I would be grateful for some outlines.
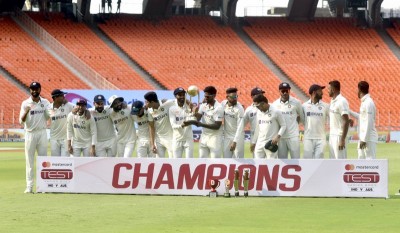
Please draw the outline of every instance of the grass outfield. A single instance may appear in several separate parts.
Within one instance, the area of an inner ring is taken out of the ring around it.
[[[1,143],[0,144],[0,232],[109,232],[292,232],[399,232],[400,226],[400,197],[395,195],[400,187],[400,144],[378,144],[378,158],[389,158],[389,199],[357,198],[308,198],[278,197],[221,198],[211,199],[206,197],[190,196],[111,195],[95,194],[24,194],[25,182],[25,164],[22,143]],[[355,144],[349,144],[349,158],[356,158]],[[20,148],[13,151],[9,148]]]

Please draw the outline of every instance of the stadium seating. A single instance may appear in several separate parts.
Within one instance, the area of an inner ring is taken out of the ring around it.
[[[33,81],[39,81],[42,85],[42,95],[47,98],[50,98],[51,91],[56,88],[73,89],[88,89],[89,87],[85,83],[75,76],[58,61],[47,52],[33,39],[26,33],[9,17],[5,15],[0,22],[0,65],[5,69],[19,81],[27,86]]]
[[[1,101],[0,102],[0,128],[7,128],[12,127],[19,128],[19,118],[20,108],[22,101],[29,97],[29,93],[22,91],[14,85],[4,77],[0,75],[0,84],[1,88],[0,97]]]
[[[253,87],[259,86],[266,90],[268,97],[274,99],[278,98],[278,87],[280,80],[266,67],[260,61],[231,28],[217,25],[210,17],[184,16],[175,16],[164,21],[154,22],[129,16],[122,15],[99,26],[105,33],[140,65],[171,91],[180,86],[186,88],[192,85],[197,85],[201,89],[209,85],[215,86],[219,92],[217,99],[225,99],[225,90],[229,87],[238,87],[240,95],[239,101],[247,107],[251,102],[250,92]]]
[[[364,29],[356,28],[350,19],[317,19],[313,22],[292,22],[282,18],[248,18],[249,26],[243,28],[263,50],[303,91],[307,93],[309,86],[313,83],[328,85],[328,82],[335,79],[341,81],[342,87],[342,94],[349,100],[351,109],[358,111],[360,102],[357,96],[357,83],[362,80],[368,81],[371,86],[370,90],[377,106],[380,126],[399,124],[400,114],[391,114],[389,119],[389,112],[393,113],[400,108],[400,98],[393,93],[400,88],[400,63],[379,36],[374,29]],[[328,92],[324,91],[324,101],[330,102]]]
[[[51,14],[51,20],[44,20],[41,14],[28,14],[49,33],[57,39],[61,43],[84,62],[101,75],[120,89],[131,89],[142,90],[155,89],[139,75],[116,54],[88,27],[83,23],[78,23],[74,22],[69,19],[65,19],[62,14]]]
[[[394,19],[393,24],[393,28],[387,28],[386,30],[388,33],[397,44],[399,47],[400,45],[400,20],[396,21]]]

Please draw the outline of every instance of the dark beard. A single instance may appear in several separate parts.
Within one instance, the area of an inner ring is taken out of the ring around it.
[[[40,93],[33,93],[32,95],[31,93],[32,97],[37,98],[39,97]]]

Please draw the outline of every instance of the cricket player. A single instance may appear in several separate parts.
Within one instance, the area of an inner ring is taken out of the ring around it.
[[[124,98],[120,97],[116,95],[112,95],[108,100],[110,106],[113,110],[110,115],[111,118],[117,131],[117,156],[127,158],[132,156],[135,146],[137,137],[136,134],[136,130],[134,124],[134,120],[131,114],[131,107],[126,105],[124,102]]]
[[[282,113],[286,123],[286,130],[282,137],[280,141],[278,152],[278,158],[283,159],[288,159],[289,152],[292,159],[299,159],[300,157],[299,127],[299,123],[303,121],[303,111],[302,106],[300,101],[290,95],[291,88],[289,84],[284,82],[279,85],[279,90],[281,97],[272,104]]]
[[[54,89],[51,94],[53,101],[53,103],[49,105],[49,111],[51,123],[50,132],[50,138],[51,156],[55,156],[68,157],[69,155],[68,149],[67,134],[67,117],[69,113],[73,111],[74,105],[66,100],[63,96],[68,93],[62,91],[58,89]]]
[[[304,150],[303,159],[323,159],[324,155],[324,151],[326,143],[326,135],[325,128],[329,114],[329,105],[322,101],[323,94],[322,90],[326,87],[316,84],[312,84],[309,89],[310,99],[302,105],[304,114]]]
[[[190,106],[186,102],[186,91],[181,87],[174,89],[174,95],[176,99],[176,104],[169,109],[169,118],[173,131],[173,138],[172,142],[173,158],[182,158],[182,154],[185,153],[186,158],[193,158],[193,149],[194,145],[193,140],[193,134],[192,127],[184,124],[183,122],[187,119],[186,118],[191,111]]]
[[[230,87],[226,91],[226,100],[222,101],[222,105],[224,109],[224,121],[223,128],[224,132],[223,153],[224,158],[244,158],[244,136],[243,129],[240,128],[240,122],[242,121],[244,114],[244,109],[242,105],[236,100],[238,99],[237,88]],[[242,130],[239,132],[237,131]]]
[[[223,130],[222,123],[224,115],[224,110],[221,104],[215,99],[217,92],[216,88],[213,86],[208,86],[203,90],[205,95],[204,100],[200,107],[196,107],[194,112],[197,119],[197,121],[185,121],[184,124],[188,125],[193,124],[199,127],[203,127],[199,145],[199,157],[202,158],[219,158],[221,157],[223,141]]]
[[[350,121],[349,120],[349,106],[348,102],[340,93],[340,81],[334,80],[329,82],[328,91],[331,98],[330,107],[330,112],[329,116],[330,120],[330,132],[329,139],[330,159],[347,159],[347,151],[346,147],[347,141],[346,139],[348,131]]]
[[[286,127],[286,122],[283,117],[281,112],[275,108],[275,106],[268,104],[268,100],[265,96],[261,95],[256,95],[253,99],[254,106],[256,106],[258,110],[257,115],[257,123],[253,139],[250,143],[255,144],[255,158],[266,158],[268,159],[272,158],[276,159],[278,156],[278,152],[273,152],[265,148],[266,143],[272,140],[272,145],[279,145],[278,149],[279,151],[281,137],[285,133]]]
[[[375,126],[376,118],[376,108],[374,102],[369,93],[369,83],[365,81],[360,81],[358,84],[358,96],[361,101],[360,110],[359,114],[351,114],[358,119],[359,124],[358,131],[359,138],[358,149],[358,159],[376,159],[376,145],[378,141],[378,134]]]
[[[41,84],[38,82],[32,82],[29,87],[31,96],[27,99],[22,102],[20,111],[19,120],[20,124],[24,124],[25,136],[25,149],[26,171],[26,186],[25,193],[33,193],[34,161],[35,152],[37,152],[38,156],[47,156],[47,144],[48,142],[46,130],[47,122],[50,116],[48,110],[50,103],[47,99],[40,97],[41,89]]]
[[[101,157],[116,157],[117,153],[117,140],[116,131],[113,122],[111,118],[111,114],[113,110],[109,107],[105,107],[106,101],[105,97],[102,95],[96,95],[93,101],[94,105],[94,109],[90,109],[90,112],[94,119],[96,124],[97,132],[96,156]]]
[[[244,115],[241,121],[240,122],[238,130],[236,133],[235,138],[238,138],[243,136],[244,129],[249,122],[250,124],[250,140],[251,142],[253,138],[257,122],[257,113],[258,109],[253,104],[246,108]],[[255,96],[259,95],[263,95],[265,92],[260,88],[256,87],[251,90],[251,94],[252,100]],[[251,144],[250,147],[250,151],[252,155],[254,159],[254,152],[255,144]]]
[[[78,111],[76,115],[71,112],[67,118],[67,130],[68,150],[70,154],[74,157],[79,157],[82,155],[83,157],[96,156],[95,150],[95,146],[97,142],[97,131],[96,124],[93,117],[87,120],[85,113],[87,109],[87,103],[86,99],[79,99],[76,104],[78,107]]]
[[[144,107],[144,102],[140,101],[133,101],[131,108],[131,114],[133,118],[137,125],[137,158],[152,158],[156,155],[152,152],[152,148],[150,142],[150,131],[154,132],[154,128],[152,129],[150,128],[155,126],[154,124],[150,125],[149,122],[153,122],[152,116],[150,115]]]
[[[168,153],[168,157],[173,158],[172,140],[173,136],[172,127],[169,118],[169,109],[175,104],[175,100],[168,100],[163,103],[158,100],[158,96],[155,92],[151,91],[146,93],[144,97],[146,101],[145,103],[149,113],[153,119],[153,122],[149,122],[150,125],[154,125],[154,131],[156,132],[151,132],[150,136],[153,138],[151,140],[153,153],[155,153],[158,158],[164,158],[167,151]]]

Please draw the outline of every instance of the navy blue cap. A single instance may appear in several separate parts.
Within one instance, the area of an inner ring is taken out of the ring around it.
[[[102,100],[102,102],[106,103],[106,100],[104,96],[102,95],[96,95],[94,98],[94,102],[101,102]]]
[[[132,103],[131,114],[132,115],[138,115],[140,111],[143,107],[144,106],[144,102],[140,101],[136,101]]]

